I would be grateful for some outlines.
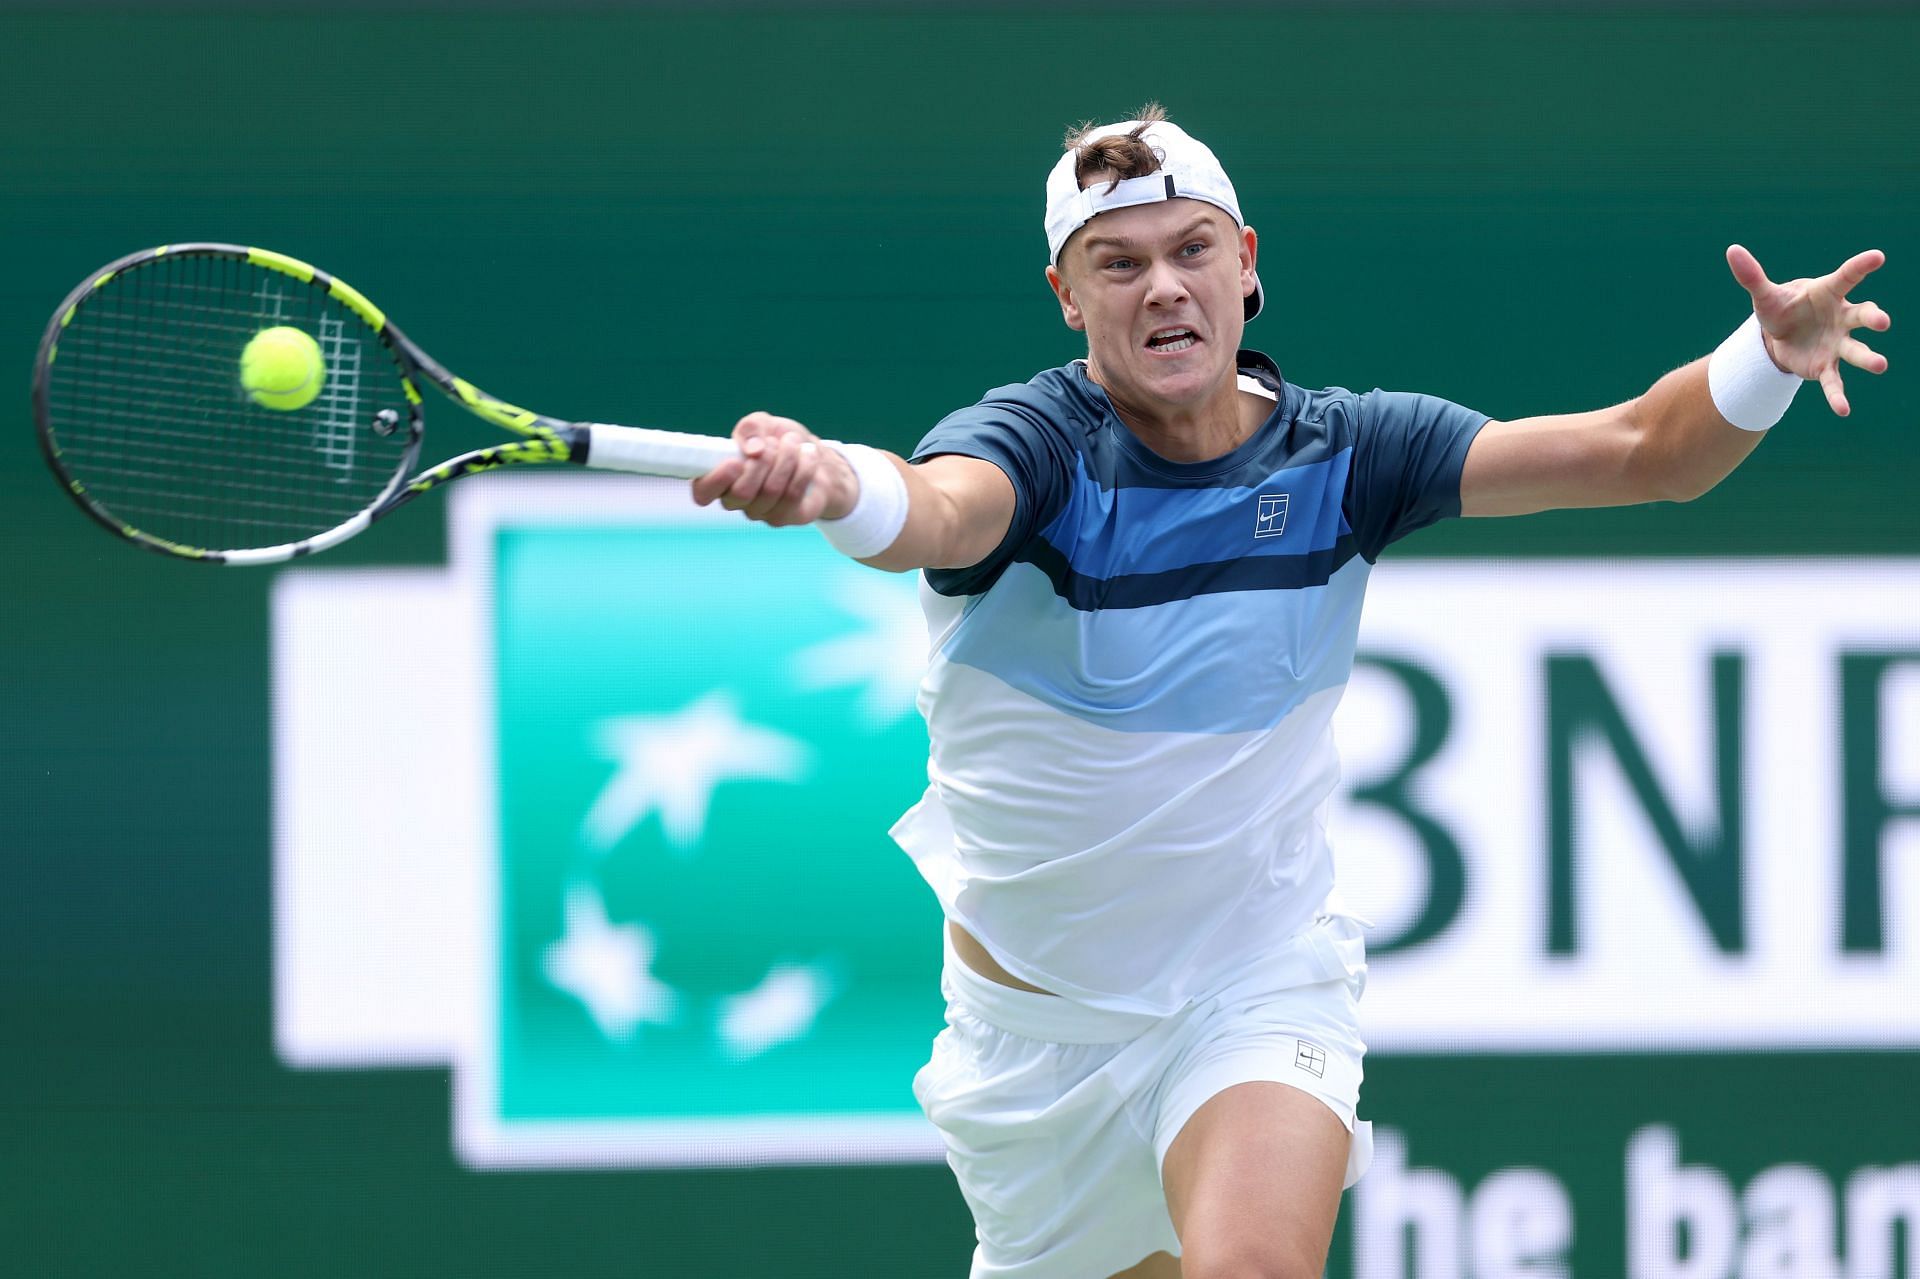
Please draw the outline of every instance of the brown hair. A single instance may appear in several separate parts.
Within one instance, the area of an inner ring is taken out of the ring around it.
[[[1157,102],[1149,101],[1131,117],[1142,122],[1128,133],[1103,136],[1091,142],[1086,139],[1098,127],[1088,120],[1067,132],[1063,149],[1075,153],[1074,171],[1077,185],[1084,188],[1090,175],[1103,172],[1112,173],[1115,186],[1121,180],[1142,176],[1159,170],[1163,159],[1142,137],[1150,124],[1166,121],[1165,109]]]

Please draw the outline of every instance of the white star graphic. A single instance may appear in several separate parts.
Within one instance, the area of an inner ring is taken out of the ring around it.
[[[660,1023],[672,1020],[675,992],[650,974],[656,947],[651,933],[636,923],[613,925],[595,888],[578,884],[568,891],[565,906],[565,928],[561,937],[546,948],[543,958],[544,973],[551,984],[580,1000],[606,1037],[620,1042],[631,1038],[640,1022]]]
[[[615,762],[615,770],[583,819],[583,835],[591,847],[604,852],[638,826],[648,814],[658,809],[666,838],[679,850],[690,851],[702,835],[715,788],[723,782],[739,780],[798,782],[810,766],[810,752],[803,741],[742,721],[730,693],[716,689],[673,714],[614,717],[600,721],[595,732],[601,753]]]
[[[834,601],[864,624],[859,631],[817,644],[794,654],[790,670],[803,688],[818,689],[862,686],[859,709],[869,728],[885,728],[914,710],[919,683],[926,669],[927,631],[909,575],[882,575],[865,570],[842,573],[834,585]]]
[[[834,979],[822,965],[781,964],[774,967],[756,988],[726,998],[720,1007],[716,1029],[723,1046],[736,1061],[751,1058],[775,1046],[804,1036],[817,1019],[819,1012],[836,992]]]

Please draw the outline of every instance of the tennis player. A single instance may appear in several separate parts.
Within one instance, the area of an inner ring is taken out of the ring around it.
[[[1047,279],[1066,325],[1087,335],[1087,358],[996,390],[937,424],[907,460],[860,446],[823,447],[799,422],[755,412],[734,429],[742,452],[694,482],[694,494],[774,525],[819,523],[835,546],[875,568],[920,571],[933,648],[920,699],[931,737],[930,787],[893,830],[938,895],[947,923],[947,1024],[914,1083],[976,1220],[975,1279],[1096,1279],[1100,1276],[1321,1276],[1342,1193],[1366,1168],[1371,1129],[1356,1117],[1364,1049],[1355,1012],[1366,974],[1362,925],[1339,904],[1323,818],[1338,770],[1328,725],[1353,661],[1362,595],[1372,562],[1395,540],[1440,519],[1695,498],[1731,473],[1781,417],[1803,379],[1818,379],[1835,414],[1848,413],[1839,364],[1881,373],[1887,362],[1849,334],[1890,324],[1882,308],[1846,297],[1884,258],[1861,252],[1829,276],[1774,284],[1738,245],[1726,255],[1753,313],[1714,353],[1667,374],[1631,402],[1583,413],[1503,421],[1424,394],[1303,389],[1240,339],[1264,303],[1254,233],[1214,153],[1149,107],[1135,120],[1076,131],[1046,181]]]

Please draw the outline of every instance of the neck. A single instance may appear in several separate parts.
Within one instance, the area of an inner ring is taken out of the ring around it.
[[[1187,463],[1208,461],[1230,453],[1251,437],[1273,408],[1270,401],[1240,391],[1237,373],[1228,377],[1222,386],[1198,405],[1171,408],[1163,405],[1147,408],[1131,403],[1104,380],[1090,359],[1087,368],[1090,378],[1104,389],[1117,415],[1133,434],[1156,454],[1172,462]]]

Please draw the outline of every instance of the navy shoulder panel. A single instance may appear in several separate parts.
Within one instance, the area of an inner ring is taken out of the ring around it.
[[[918,463],[939,455],[958,454],[993,462],[1005,473],[1015,489],[1015,514],[1002,541],[984,561],[964,569],[926,569],[926,579],[935,591],[950,596],[978,594],[990,587],[1038,529],[1057,515],[1085,437],[1099,419],[1071,375],[1072,367],[1046,370],[1027,383],[994,387],[978,403],[948,415],[922,439],[909,460]]]
[[[1350,517],[1363,555],[1372,561],[1392,542],[1444,518],[1457,517],[1461,511],[1460,484],[1466,453],[1488,417],[1436,396],[1374,390],[1360,397],[1349,500]]]

